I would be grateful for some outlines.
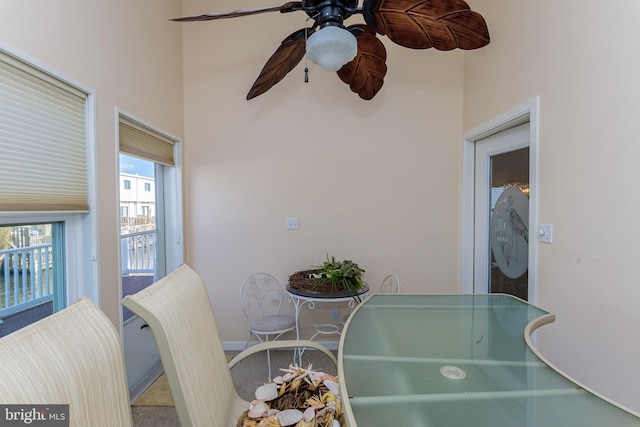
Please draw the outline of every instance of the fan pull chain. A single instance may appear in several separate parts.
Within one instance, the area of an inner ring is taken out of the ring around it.
[[[308,64],[308,57],[306,53],[306,46],[308,39],[308,23],[311,19],[315,19],[319,14],[319,12],[312,17],[307,17],[305,21],[305,59],[304,78],[304,82],[307,83],[309,82],[308,71],[309,73]]]

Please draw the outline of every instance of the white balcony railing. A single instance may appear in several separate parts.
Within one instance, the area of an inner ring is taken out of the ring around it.
[[[144,231],[121,235],[122,276],[137,274],[155,274],[157,251],[157,231],[154,230],[150,231]]]
[[[0,250],[0,319],[14,313],[48,301],[53,300],[53,283],[52,274],[53,260],[51,243],[47,243],[3,250]]]
[[[0,319],[12,314],[52,300],[54,291],[53,278],[53,261],[52,246],[50,242],[11,249],[0,250]],[[157,231],[144,231],[121,236],[122,254],[122,276],[140,274],[155,274],[157,250]],[[43,240],[33,239],[39,243]]]

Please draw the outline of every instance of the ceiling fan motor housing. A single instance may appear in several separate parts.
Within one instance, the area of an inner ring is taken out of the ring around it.
[[[352,15],[347,10],[347,8],[353,8],[357,7],[357,0],[305,0],[303,9],[317,22],[319,28],[323,28],[327,26],[336,26],[344,28],[343,21]]]

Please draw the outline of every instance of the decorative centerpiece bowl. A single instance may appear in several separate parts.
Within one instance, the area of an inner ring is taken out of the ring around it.
[[[295,291],[301,291],[306,293],[332,295],[332,294],[341,293],[348,295],[359,301],[358,295],[365,289],[365,284],[362,279],[362,274],[366,271],[359,267],[356,263],[351,260],[337,261],[332,257],[327,256],[327,260],[321,265],[312,267],[312,269],[299,271],[289,276],[289,288]]]

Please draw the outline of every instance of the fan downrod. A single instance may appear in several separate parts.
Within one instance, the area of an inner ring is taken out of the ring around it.
[[[317,25],[321,28],[328,26],[336,26],[343,27],[344,20],[348,18],[354,13],[361,12],[357,7],[357,0],[303,0],[303,9],[310,17],[316,21]]]

